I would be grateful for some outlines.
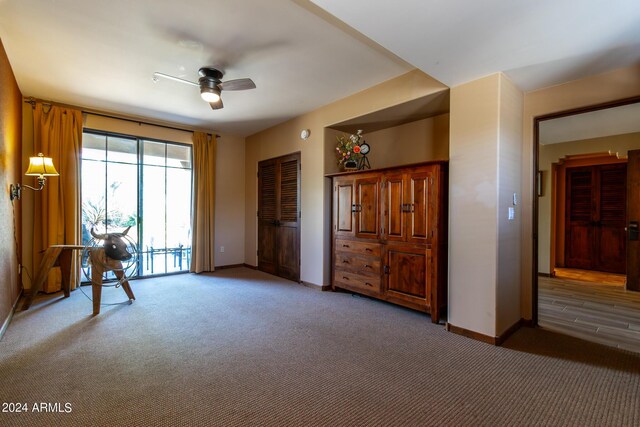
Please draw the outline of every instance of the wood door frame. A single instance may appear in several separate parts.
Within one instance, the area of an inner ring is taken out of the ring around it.
[[[611,108],[632,104],[640,102],[640,96],[635,96],[627,98],[581,107],[566,110],[534,117],[533,142],[533,167],[530,184],[532,191],[532,264],[532,269],[530,273],[532,278],[532,296],[531,301],[532,307],[532,324],[537,326],[538,322],[538,243],[539,202],[538,199],[540,163],[540,157],[539,153],[540,143],[540,122],[578,114]]]
[[[555,276],[554,271],[556,267],[565,267],[565,240],[566,234],[565,230],[566,200],[566,169],[585,166],[595,166],[611,164],[627,163],[627,159],[623,157],[619,157],[618,153],[604,152],[592,153],[572,155],[568,155],[558,160],[558,162],[552,163],[551,208],[550,237],[550,276]]]

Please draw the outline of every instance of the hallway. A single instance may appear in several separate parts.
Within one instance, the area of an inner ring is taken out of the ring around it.
[[[640,353],[640,293],[625,290],[623,285],[615,284],[617,279],[611,280],[606,284],[556,277],[538,277],[538,293],[539,309],[538,323],[540,327],[594,342]],[[574,277],[580,275],[579,271],[574,273]]]

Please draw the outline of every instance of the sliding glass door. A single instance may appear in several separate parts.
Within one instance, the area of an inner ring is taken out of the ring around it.
[[[190,231],[191,215],[192,174],[191,165],[192,153],[191,146],[99,132],[85,131],[83,137],[82,162],[82,203],[83,245],[91,239],[91,227],[98,233],[119,232],[131,226],[128,234],[138,246],[138,267],[137,276],[157,275],[189,270],[191,250],[191,235]]]

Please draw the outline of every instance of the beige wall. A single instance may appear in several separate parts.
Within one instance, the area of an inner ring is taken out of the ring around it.
[[[520,199],[521,178],[522,136],[523,93],[504,75],[500,75],[500,103],[498,165],[498,264],[496,297],[497,301],[496,326],[496,335],[499,336],[521,319],[521,308],[519,302],[521,298],[521,288],[520,284],[521,270],[521,256],[520,252],[521,238],[521,219],[522,205]],[[515,214],[513,221],[508,219],[508,209],[513,207]],[[514,192],[516,196],[516,203],[514,206]]]
[[[495,336],[498,231],[497,227],[498,187],[499,88],[500,75],[494,75],[458,86],[451,89],[449,189],[449,257],[448,322],[456,326],[490,336]]]
[[[539,155],[539,168],[543,173],[544,180],[543,185],[543,196],[539,198],[538,233],[539,237],[538,256],[538,272],[550,274],[550,260],[551,238],[550,233],[552,212],[551,208],[552,202],[551,198],[552,194],[551,188],[552,182],[551,166],[567,155],[608,152],[617,153],[621,157],[625,157],[630,149],[640,149],[640,133],[633,133],[576,141],[545,145],[540,146]]]
[[[522,175],[522,201],[523,205],[522,228],[522,310],[524,319],[531,319],[533,266],[532,268],[533,246],[532,234],[533,204],[534,158],[533,154],[534,140],[534,118],[548,114],[619,100],[636,96],[640,96],[640,64],[602,74],[526,93],[524,99]]]
[[[4,331],[6,323],[18,298],[21,287],[18,272],[18,253],[21,249],[16,247],[14,239],[14,232],[20,239],[21,227],[21,204],[19,200],[11,201],[9,195],[9,185],[22,182],[21,157],[21,109],[22,97],[4,48],[0,40],[0,334]]]
[[[244,168],[245,162],[245,138],[228,135],[222,135],[217,142],[216,173],[215,229],[215,266],[222,266],[243,264],[245,255],[244,251],[245,233],[245,172]],[[225,247],[225,253],[221,252],[221,246]]]
[[[368,157],[373,169],[432,160],[449,160],[449,114],[441,115],[365,134],[364,139],[371,147],[371,153]]]
[[[327,168],[335,167],[335,139],[332,132],[328,132],[325,139],[325,128],[338,123],[447,89],[445,86],[419,71],[416,70],[313,111],[247,138],[245,171],[246,177],[245,262],[251,265],[257,265],[256,251],[257,247],[257,180],[256,175],[258,161],[300,151],[302,171],[301,182],[301,280],[316,285],[329,284],[328,267],[328,250],[330,191],[329,180],[324,177]],[[300,129],[311,129],[311,137],[306,141],[299,140]]]
[[[519,206],[513,206],[513,193],[517,193],[520,187],[521,137],[523,94],[502,74],[495,74],[451,89],[449,223],[449,306],[448,321],[453,325],[491,337],[497,337],[520,320],[520,215]],[[513,221],[508,219],[508,207],[516,209]]]

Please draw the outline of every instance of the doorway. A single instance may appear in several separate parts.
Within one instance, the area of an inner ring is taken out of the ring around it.
[[[300,281],[300,221],[301,217],[300,204],[300,152],[259,162],[258,167],[258,269],[265,272],[295,281]]]
[[[637,98],[613,103],[540,117],[535,120],[535,136],[536,194],[534,209],[534,281],[534,322],[542,327],[585,339],[619,347],[628,346],[621,337],[631,338],[632,342],[640,343],[640,307],[636,302],[640,295],[624,283],[631,265],[627,259],[630,243],[629,227],[632,223],[628,207],[637,205],[630,196],[632,183],[627,181],[632,155],[640,146],[640,126],[632,125],[640,111]],[[597,122],[596,116],[602,112],[608,119],[618,114],[632,118],[626,125],[615,126],[616,120],[606,125]],[[607,277],[609,283],[598,281],[597,277]]]

